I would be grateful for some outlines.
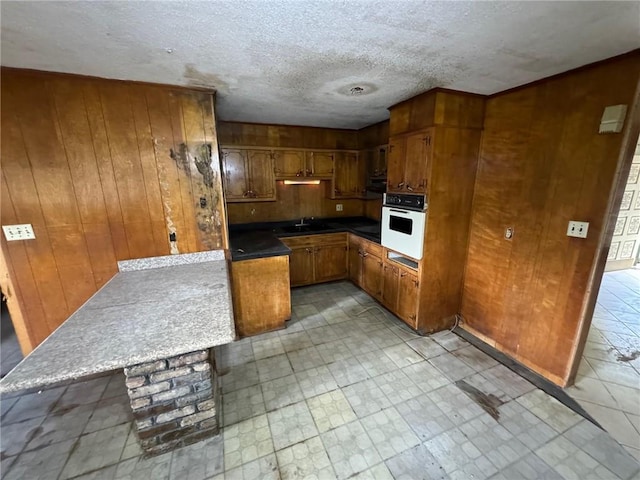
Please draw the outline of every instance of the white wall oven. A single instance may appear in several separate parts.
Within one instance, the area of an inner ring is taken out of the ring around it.
[[[422,259],[427,204],[425,195],[396,194],[384,194],[382,213],[382,219],[381,242],[383,246],[418,260]]]

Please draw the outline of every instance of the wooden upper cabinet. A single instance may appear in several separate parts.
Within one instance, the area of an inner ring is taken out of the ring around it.
[[[317,178],[323,178],[330,179],[333,177],[334,159],[334,152],[320,152],[314,151],[306,153],[306,171],[305,169],[306,176]]]
[[[367,176],[371,178],[385,178],[387,175],[387,167],[388,145],[381,145],[381,146],[365,151],[365,159]]]
[[[223,182],[226,202],[233,202],[275,201],[276,197],[273,159],[271,152],[267,150],[253,150],[221,148],[221,158],[224,182]]]
[[[405,153],[406,142],[404,137],[394,137],[390,139],[388,148],[387,179],[387,192],[402,192],[404,185]]]
[[[356,198],[361,196],[364,189],[365,175],[357,153],[353,152],[337,152],[335,155],[334,165],[333,188],[333,194],[331,198]]]
[[[274,170],[276,179],[284,179],[297,178],[305,175],[305,170],[306,166],[305,161],[305,152],[296,150],[279,150],[274,152]]]
[[[397,315],[411,327],[415,329],[417,328],[417,316],[419,283],[416,275],[407,271],[401,270],[400,273],[398,295]]]
[[[249,150],[247,157],[247,164],[250,189],[249,196],[255,201],[272,201],[276,200],[275,183],[273,160],[273,156],[270,151],[262,150]]]
[[[394,137],[390,140],[388,156],[387,190],[391,192],[416,193],[427,193],[430,164],[433,141],[433,127],[422,131],[402,136]]]
[[[246,195],[249,190],[248,175],[246,163],[246,151],[238,149],[221,149],[221,158],[223,174],[223,184],[226,201],[242,201],[247,199]]]
[[[427,193],[427,179],[429,170],[431,155],[431,147],[433,135],[433,128],[428,131],[410,135],[406,137],[406,143],[405,156],[406,160],[404,178],[404,190],[410,193]]]

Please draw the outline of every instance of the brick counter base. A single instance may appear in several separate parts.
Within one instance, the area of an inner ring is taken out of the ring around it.
[[[147,454],[156,455],[216,435],[218,431],[218,410],[219,402],[214,361],[207,350],[203,350],[124,368],[126,384],[141,446]]]

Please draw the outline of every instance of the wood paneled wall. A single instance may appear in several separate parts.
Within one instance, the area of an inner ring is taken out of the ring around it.
[[[212,94],[177,88],[11,69],[1,69],[2,169],[2,225],[32,223],[36,240],[7,242],[2,236],[3,275],[2,285],[23,352],[27,353],[44,339],[117,272],[117,260],[226,248],[226,224],[220,177]],[[169,243],[169,233],[176,233],[177,242]],[[207,203],[202,209],[201,198]]]
[[[387,120],[361,129],[357,131],[358,147],[361,150],[380,146],[389,143],[389,121]]]
[[[276,194],[277,200],[273,202],[261,202],[231,203],[227,204],[228,215],[230,224],[292,220],[304,217],[309,218],[360,216],[364,214],[364,200],[350,199],[332,200],[327,197],[326,189],[331,187],[331,181],[323,181],[318,185],[284,185],[283,181],[276,181]],[[342,204],[344,209],[340,212],[336,212],[336,204]]]
[[[637,54],[554,78],[488,99],[473,204],[473,212],[462,303],[463,327],[556,383],[563,385],[568,382],[583,315],[588,316],[590,277],[596,266],[597,254],[607,215],[623,138],[622,134],[598,135],[598,128],[603,110],[607,105],[626,104],[631,107],[640,72],[640,57]],[[566,237],[568,220],[590,221],[588,239]],[[506,227],[514,228],[513,240],[505,240],[504,233]]]
[[[292,148],[344,149],[349,150],[358,150],[357,130],[319,128],[313,127],[260,124],[233,122],[220,122],[218,124],[218,142],[223,145],[256,146]]]
[[[391,113],[389,128],[389,135],[396,135],[417,130],[434,125],[464,128],[482,128],[484,117],[484,96],[437,88],[390,107]]]

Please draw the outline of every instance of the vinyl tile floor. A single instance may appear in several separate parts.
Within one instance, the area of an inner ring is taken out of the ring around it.
[[[640,461],[640,267],[626,270],[605,273],[602,282],[586,346],[574,386],[567,388],[566,392],[577,400],[589,414],[632,454]]]
[[[11,479],[288,479],[527,479],[632,479],[640,475],[640,464],[611,436],[452,333],[445,332],[420,338],[348,281],[295,289],[292,294],[293,313],[287,329],[238,341],[221,348],[222,427],[220,436],[156,457],[143,458],[136,442],[122,372],[31,393],[1,398],[2,479]]]

